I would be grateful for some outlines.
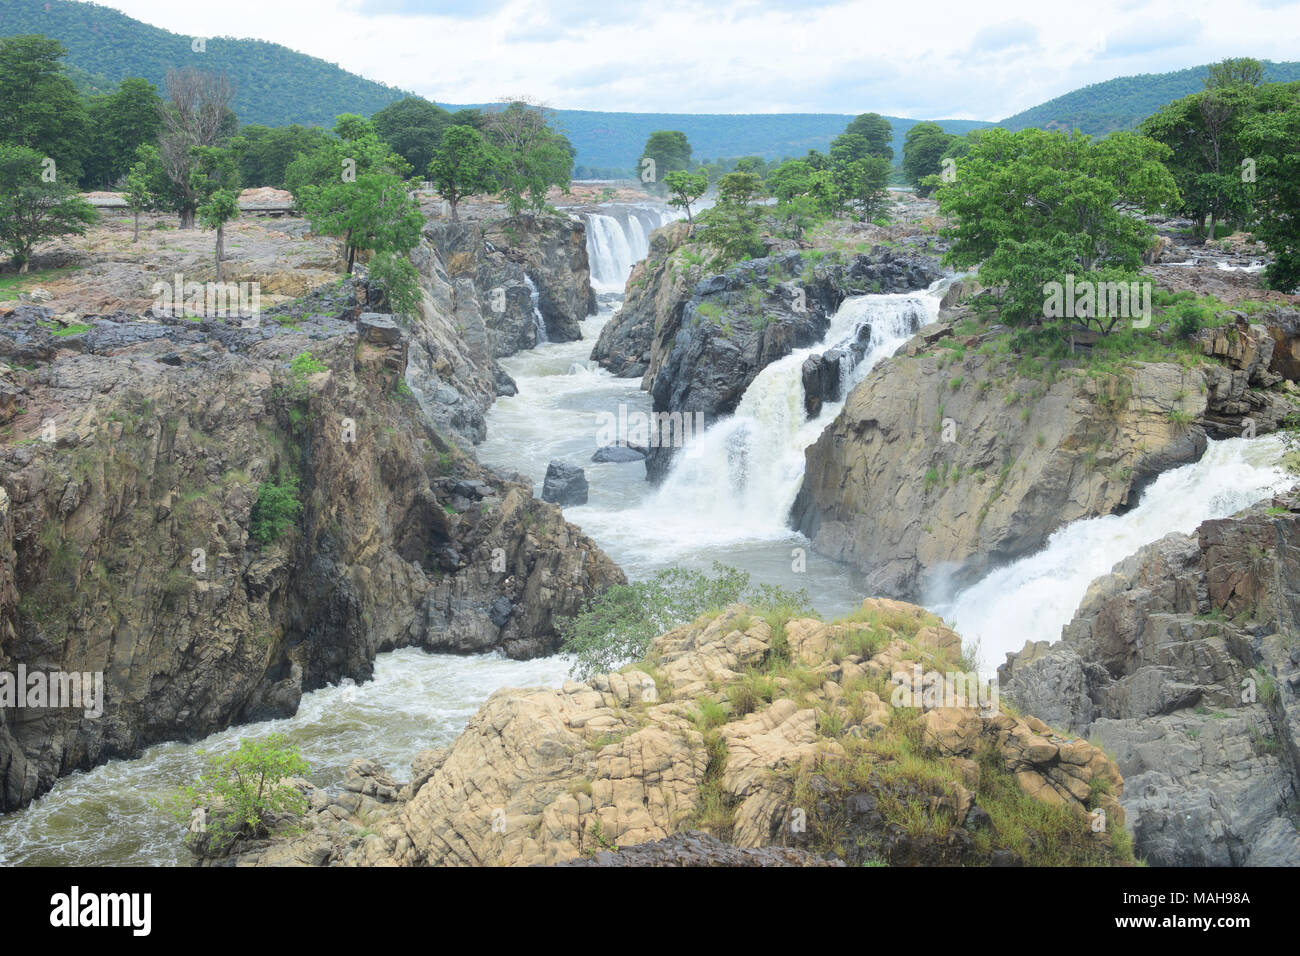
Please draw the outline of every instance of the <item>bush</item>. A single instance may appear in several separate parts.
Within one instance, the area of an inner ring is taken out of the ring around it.
[[[281,471],[279,481],[264,481],[259,485],[258,498],[252,510],[250,521],[250,536],[263,545],[277,541],[296,520],[301,511],[302,505],[298,499],[299,481],[297,476],[289,472]]]
[[[409,317],[418,311],[422,297],[417,269],[406,256],[384,252],[375,254],[369,265],[369,277],[382,291],[393,311]]]
[[[571,671],[576,679],[585,679],[644,658],[653,639],[666,631],[694,620],[703,613],[720,610],[733,603],[748,601],[763,611],[773,608],[809,614],[807,594],[770,586],[751,587],[748,573],[714,562],[712,574],[676,567],[661,570],[647,581],[615,586],[588,601],[581,614],[557,624],[563,640],[562,651],[575,658]]]
[[[197,781],[179,789],[172,799],[172,814],[191,828],[187,840],[193,849],[203,845],[208,853],[224,851],[239,837],[256,837],[266,834],[275,814],[299,814],[306,810],[306,798],[296,789],[282,782],[286,777],[301,776],[309,771],[308,764],[283,734],[273,734],[261,740],[242,740],[238,750],[220,757],[204,753],[205,767]],[[191,825],[197,820],[203,822],[200,830]],[[202,817],[196,816],[195,810],[205,811]]]

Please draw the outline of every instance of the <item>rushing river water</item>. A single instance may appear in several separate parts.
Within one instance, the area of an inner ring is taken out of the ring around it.
[[[501,362],[518,383],[518,395],[497,400],[488,417],[488,438],[477,450],[483,462],[530,476],[537,494],[551,459],[583,466],[590,485],[589,502],[564,511],[636,580],[672,564],[706,570],[716,561],[746,570],[754,581],[804,589],[822,615],[835,616],[857,606],[865,595],[858,573],[814,554],[785,521],[803,476],[804,450],[835,417],[849,388],[938,313],[943,283],[915,295],[865,295],[845,301],[821,342],[766,367],[747,389],[735,413],[686,444],[658,489],[647,485],[643,462],[593,463],[603,416],[650,411],[650,400],[637,379],[617,379],[588,360],[592,344],[621,303],[621,280],[647,249],[649,232],[677,215],[649,205],[585,214],[599,313],[583,322],[581,342],[543,344]],[[190,862],[180,840],[182,828],[154,804],[202,770],[202,752],[229,753],[244,738],[285,732],[312,766],[311,779],[322,787],[337,784],[352,757],[375,758],[402,779],[417,751],[450,743],[489,694],[504,686],[559,686],[569,667],[560,657],[518,663],[497,655],[458,657],[405,649],[378,657],[373,680],[310,692],[293,718],[235,727],[196,744],[162,743],[140,756],[69,776],[25,810],[0,816],[0,865],[175,865]],[[980,641],[983,669],[990,670],[1027,640],[1056,640],[1094,578],[1140,547],[1172,531],[1191,532],[1202,519],[1226,516],[1286,483],[1277,465],[1281,449],[1275,438],[1213,442],[1203,460],[1159,476],[1127,514],[1080,521],[1056,531],[1043,551],[995,571],[958,595],[937,596],[928,603],[970,639]],[[857,340],[861,333],[869,343],[839,397],[810,422],[804,414],[800,366],[806,356]]]

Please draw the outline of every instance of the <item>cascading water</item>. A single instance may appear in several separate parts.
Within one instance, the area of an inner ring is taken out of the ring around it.
[[[540,296],[538,288],[529,275],[524,273],[525,282],[529,290],[532,307],[533,319],[536,332],[536,344],[541,344],[549,342],[545,321],[540,308]]]
[[[931,603],[930,608],[945,617],[967,642],[980,642],[981,669],[991,672],[1004,661],[1005,653],[1020,650],[1026,641],[1056,641],[1078,608],[1091,582],[1140,548],[1172,532],[1190,533],[1204,520],[1225,517],[1293,483],[1278,465],[1283,449],[1275,435],[1251,440],[1237,438],[1211,442],[1202,460],[1163,473],[1146,489],[1137,505],[1128,512],[1077,521],[1053,533],[1043,550],[992,572],[951,600]]]
[[[587,248],[593,288],[598,292],[623,292],[629,273],[634,265],[648,254],[650,232],[678,218],[682,215],[665,207],[646,204],[609,207],[610,213],[584,212],[582,216],[587,225]]]
[[[792,539],[786,519],[799,489],[805,466],[804,451],[835,418],[849,389],[921,327],[936,318],[946,281],[942,280],[923,293],[868,295],[847,299],[836,312],[821,342],[794,352],[764,368],[746,390],[734,414],[718,422],[682,448],[661,487],[631,516],[625,513],[615,519],[624,527],[618,534],[625,546],[638,541],[650,551],[659,551],[666,540],[679,548],[718,547],[744,541]],[[806,419],[801,367],[807,357],[836,348],[846,351],[865,334],[868,338],[862,357],[841,382],[841,401],[826,403],[817,419]],[[600,541],[608,517],[575,511],[575,519]]]

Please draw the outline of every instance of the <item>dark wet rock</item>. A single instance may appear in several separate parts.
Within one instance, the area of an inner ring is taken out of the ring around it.
[[[543,500],[563,506],[572,506],[586,504],[588,499],[588,484],[582,468],[556,460],[549,463],[544,482],[542,496]]]

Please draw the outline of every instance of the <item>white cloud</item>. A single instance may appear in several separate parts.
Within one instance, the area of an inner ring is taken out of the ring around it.
[[[1202,0],[1106,0],[1050,6],[1038,0],[1002,0],[995,5],[943,0],[921,7],[856,0],[668,0],[640,5],[592,0],[286,0],[271,5],[259,0],[179,5],[172,0],[108,0],[110,5],[136,18],[188,36],[254,36],[338,63],[351,71],[449,103],[481,102],[525,92],[563,108],[652,112],[878,112],[922,118],[999,119],[1076,87],[1130,73],[1178,69],[1231,56],[1291,59],[1300,29],[1300,6],[1260,0],[1248,8]]]

